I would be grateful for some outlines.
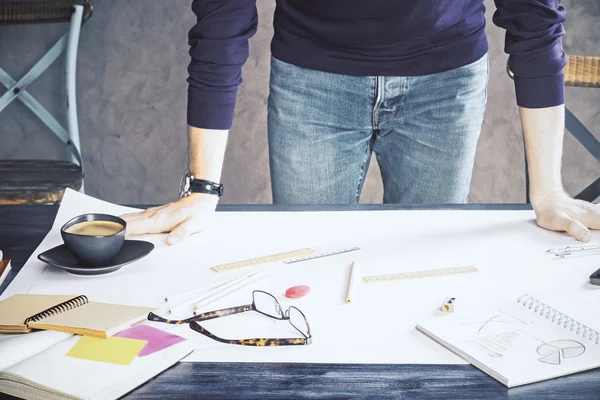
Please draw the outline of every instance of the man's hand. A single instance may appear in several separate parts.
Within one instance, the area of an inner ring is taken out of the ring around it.
[[[520,108],[521,117],[525,139],[530,181],[530,193],[531,202],[536,213],[538,225],[549,230],[564,231],[578,240],[586,242],[592,238],[589,229],[600,229],[600,206],[583,201],[573,199],[564,192],[561,177],[561,162],[564,127],[564,105],[554,107],[535,109]]]
[[[127,221],[127,234],[137,235],[141,234],[170,232],[167,238],[168,245],[174,245],[186,239],[193,234],[203,231],[210,225],[210,221],[214,214],[219,198],[213,195],[198,193],[192,193],[191,195],[160,207],[155,207],[139,213],[128,214],[121,217]],[[201,129],[190,126],[188,131],[189,145],[189,170],[197,178],[219,183],[228,136],[228,131],[222,130]]]
[[[139,213],[128,214],[121,216],[127,223],[127,234],[135,235],[151,233],[159,233],[170,232],[167,238],[168,245],[175,245],[190,237],[191,235],[205,230],[209,225],[215,211],[218,200],[217,196],[194,193],[175,202],[170,203],[163,206],[151,208]]]
[[[537,217],[537,222],[540,227],[550,230],[557,231],[564,231],[578,240],[583,242],[587,242],[592,238],[589,229],[600,229],[600,206],[583,201],[574,199],[570,197],[563,191],[558,191],[538,200],[532,204]]]

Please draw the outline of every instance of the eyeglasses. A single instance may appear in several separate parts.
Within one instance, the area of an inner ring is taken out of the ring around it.
[[[272,295],[263,291],[257,290],[252,292],[253,298],[252,304],[218,310],[205,313],[185,319],[179,320],[171,320],[163,318],[153,313],[148,314],[148,320],[158,322],[173,324],[184,324],[189,323],[191,329],[212,339],[223,343],[234,344],[246,346],[277,346],[300,345],[308,345],[312,343],[312,337],[309,324],[304,314],[297,308],[293,306],[284,311],[276,298]],[[281,320],[286,320],[304,337],[300,338],[254,338],[234,340],[221,338],[208,331],[197,322],[204,321],[241,313],[248,311],[256,311],[261,314],[274,319]]]

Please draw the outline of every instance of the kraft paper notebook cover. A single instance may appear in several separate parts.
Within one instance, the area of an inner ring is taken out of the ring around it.
[[[14,333],[23,332],[28,332],[32,329],[54,330],[102,338],[106,338],[127,327],[146,318],[149,313],[155,310],[151,308],[89,302],[86,296],[27,295],[13,295],[0,303],[0,332]]]
[[[550,296],[546,298],[525,295],[505,308],[475,315],[465,316],[451,315],[429,320],[416,326],[419,330],[508,387],[513,387],[541,381],[600,367],[600,289],[590,292],[564,297]]]
[[[62,303],[67,302],[75,298],[77,296],[62,295],[14,295],[0,302],[0,332],[9,333],[29,332],[30,330],[26,324],[26,320]]]
[[[128,366],[70,357],[66,355],[81,338],[64,332],[46,331],[39,331],[26,335],[14,335],[4,340],[0,337],[0,399],[4,393],[28,400],[79,399],[102,400],[111,400],[119,398],[175,364],[194,350],[188,340],[180,342],[144,357],[136,357]]]

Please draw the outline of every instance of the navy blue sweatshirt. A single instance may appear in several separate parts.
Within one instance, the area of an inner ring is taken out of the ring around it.
[[[484,28],[485,22],[483,0],[277,0],[274,21],[274,36],[271,47],[272,55],[277,59],[302,67],[333,73],[362,76],[413,76],[433,74],[464,66],[482,57],[488,50]],[[197,23],[189,33],[191,62],[189,66],[188,125],[210,129],[229,129],[232,122],[242,67],[248,57],[248,40],[257,30],[256,0],[193,0],[192,8],[197,17]],[[541,108],[559,105],[564,101],[563,74],[566,58],[562,48],[563,24],[567,13],[558,0],[495,0],[496,7],[493,22],[506,30],[505,50],[509,55],[509,67],[514,74],[518,105],[527,108]]]

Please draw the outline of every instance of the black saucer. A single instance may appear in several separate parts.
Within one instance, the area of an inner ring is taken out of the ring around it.
[[[98,275],[107,274],[118,270],[125,265],[142,258],[151,252],[154,248],[154,244],[145,241],[135,240],[125,240],[122,248],[112,260],[103,266],[87,266],[81,263],[67,248],[64,244],[48,250],[38,255],[38,259],[55,267],[63,269],[73,274],[80,275]]]
[[[590,276],[590,282],[595,285],[600,285],[600,269],[594,273]]]

